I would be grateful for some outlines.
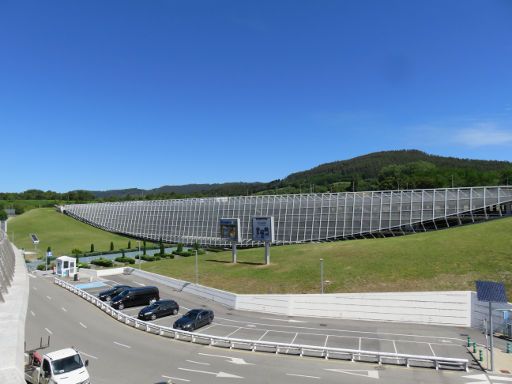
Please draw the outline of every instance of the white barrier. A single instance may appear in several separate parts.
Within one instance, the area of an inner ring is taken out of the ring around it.
[[[353,361],[366,361],[380,364],[384,363],[409,366],[422,366],[426,363],[435,369],[454,367],[469,370],[469,363],[467,359],[448,358],[437,356],[424,356],[382,352],[336,348],[317,346],[282,343],[240,339],[193,333],[162,326],[143,321],[128,315],[111,307],[94,296],[62,280],[55,278],[54,283],[74,293],[95,305],[108,314],[119,321],[146,332],[151,332],[162,336],[195,343],[234,349],[241,349],[253,351],[260,351],[289,354],[296,354],[300,356],[308,356],[326,358],[345,359]]]

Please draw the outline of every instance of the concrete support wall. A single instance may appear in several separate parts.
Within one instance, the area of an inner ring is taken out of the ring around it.
[[[403,322],[423,324],[432,324],[458,326],[471,326],[471,292],[465,291],[441,292],[366,293],[340,294],[268,295],[240,295],[203,286],[144,271],[134,270],[133,274],[155,281],[181,291],[187,292],[212,301],[217,302],[234,309],[292,316],[341,318],[342,319]]]
[[[28,306],[29,284],[29,279],[23,256],[21,252],[13,246],[13,250],[15,254],[15,270],[12,284],[9,288],[8,294],[4,294],[5,302],[0,303],[0,383],[5,384],[12,384],[25,383],[24,376],[24,352],[25,330],[25,320]],[[10,247],[10,244],[5,240],[0,243],[0,247]]]
[[[133,275],[140,276],[173,288],[177,290],[189,293],[221,304],[229,308],[235,308],[237,297],[237,295],[233,293],[216,289],[194,284],[186,281],[175,279],[157,274],[156,274],[135,269],[132,273]]]

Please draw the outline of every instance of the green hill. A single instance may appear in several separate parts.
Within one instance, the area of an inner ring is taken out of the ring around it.
[[[264,249],[239,250],[238,256],[239,264],[235,265],[230,264],[231,252],[211,253],[200,256],[199,272],[201,284],[241,293],[318,293],[320,288],[319,259],[324,258],[325,279],[331,281],[326,287],[326,292],[419,291],[440,290],[474,290],[477,278],[501,281],[506,284],[508,295],[512,299],[512,217],[479,224],[393,238],[357,240],[316,244],[309,244],[271,247],[271,266],[258,265],[263,261]],[[194,282],[194,257],[182,259],[160,261],[144,265],[146,270]]]
[[[35,233],[41,241],[37,247],[39,251],[40,256],[44,255],[50,245],[55,256],[66,255],[71,255],[71,250],[75,248],[79,249],[85,252],[90,250],[91,242],[95,247],[95,251],[106,251],[110,249],[110,242],[113,241],[116,249],[127,247],[128,238],[107,232],[88,225],[78,221],[72,218],[59,213],[54,208],[43,208],[39,209],[33,209],[8,221],[8,234],[10,239],[14,238],[14,243],[18,248],[33,251],[34,247],[28,234]]]

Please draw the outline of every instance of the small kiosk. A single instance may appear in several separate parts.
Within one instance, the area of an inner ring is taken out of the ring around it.
[[[75,258],[67,256],[61,256],[56,259],[56,275],[63,277],[72,277],[77,273],[76,260]]]

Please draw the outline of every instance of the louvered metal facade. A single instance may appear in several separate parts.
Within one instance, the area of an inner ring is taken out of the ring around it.
[[[369,237],[392,236],[437,229],[512,215],[512,187],[506,186],[483,187],[360,192],[226,197],[83,204],[67,205],[63,207],[65,213],[77,219],[105,230],[144,239],[157,241],[161,238],[166,242],[181,242],[187,244],[198,242],[203,245],[216,246],[229,246],[226,241],[219,239],[219,218],[240,218],[242,237],[241,247],[259,245],[251,240],[251,218],[257,216],[273,216],[275,223],[275,244],[285,244]]]

